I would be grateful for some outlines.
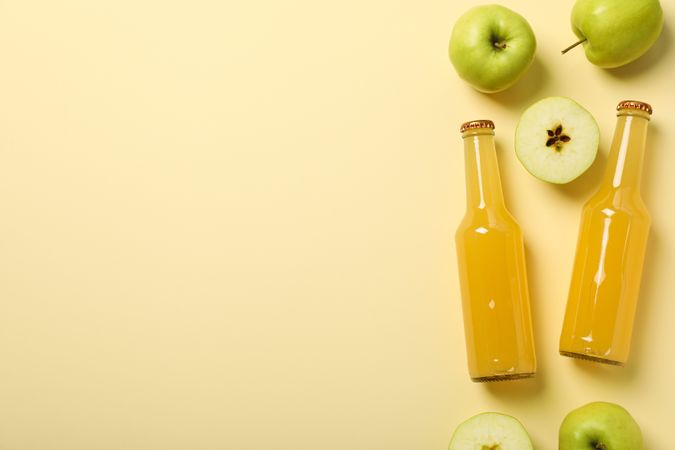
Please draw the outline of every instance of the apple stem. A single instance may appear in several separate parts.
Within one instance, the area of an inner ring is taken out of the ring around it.
[[[505,49],[507,46],[505,42],[503,41],[499,41],[497,42],[493,42],[493,46],[499,49]]]
[[[577,46],[581,44],[587,40],[586,38],[583,39],[571,45],[565,49],[561,51],[561,54],[565,54],[566,53]]]

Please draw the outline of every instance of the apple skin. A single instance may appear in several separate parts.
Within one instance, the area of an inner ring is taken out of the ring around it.
[[[587,59],[593,64],[603,68],[612,68],[621,66],[633,61],[645,53],[654,43],[661,33],[663,26],[663,13],[659,0],[577,0],[572,10],[571,18],[572,28],[579,39],[587,39],[583,44]]]
[[[642,434],[638,425],[628,411],[617,404],[605,402],[592,402],[572,411],[564,418],[559,431],[559,450],[586,450],[595,448],[610,450],[644,450]],[[597,445],[601,442],[605,447]]]
[[[470,9],[458,19],[453,28],[449,48],[449,57],[459,76],[479,91],[489,93],[501,91],[511,86],[522,76],[533,61],[536,48],[536,39],[528,22],[518,13],[499,5],[481,5]]]

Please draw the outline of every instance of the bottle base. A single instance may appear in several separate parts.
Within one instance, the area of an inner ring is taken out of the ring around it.
[[[623,362],[608,359],[586,354],[566,351],[560,350],[559,353],[563,356],[595,362],[609,365],[620,366],[624,366]]]
[[[514,380],[531,378],[535,376],[534,372],[529,373],[508,374],[498,375],[494,375],[482,377],[472,377],[471,380],[478,383],[491,382],[507,381]]]

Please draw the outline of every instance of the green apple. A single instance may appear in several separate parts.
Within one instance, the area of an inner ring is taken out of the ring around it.
[[[507,415],[493,412],[487,412],[473,416],[458,426],[451,439],[448,450],[533,450],[533,446],[529,436],[522,424],[515,418]]]
[[[559,450],[644,450],[643,438],[639,426],[627,410],[617,404],[604,402],[593,402],[571,411],[564,419],[559,430]]]
[[[459,76],[479,91],[490,93],[501,91],[511,86],[522,76],[533,61],[536,48],[536,40],[531,27],[521,15],[500,5],[483,5],[471,8],[457,20],[453,28],[449,46],[449,57]]]
[[[577,0],[572,10],[571,21],[573,30],[580,41],[576,44],[562,51],[564,53],[578,44],[583,43],[587,59],[592,63],[602,68],[612,68],[624,65],[636,59],[645,53],[654,43],[659,36],[663,27],[663,13],[659,0]]]
[[[598,125],[593,116],[584,108],[576,102],[566,97],[549,97],[536,102],[524,111],[517,125],[514,144],[517,157],[527,171],[541,180],[558,184],[565,184],[577,178],[589,168],[595,159],[598,151],[600,134]]]

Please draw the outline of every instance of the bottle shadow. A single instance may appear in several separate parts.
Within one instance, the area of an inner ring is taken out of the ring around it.
[[[501,136],[495,136],[495,146],[503,193],[507,209],[512,202],[514,200],[510,194],[511,190],[510,186],[512,185],[510,172],[502,169],[507,166],[504,159],[507,157],[505,151],[508,147],[505,143]],[[508,149],[514,157],[515,155],[514,149]]]
[[[542,371],[539,368],[535,376],[527,379],[493,382],[485,383],[487,391],[505,403],[511,405],[527,403],[543,389],[545,383]]]
[[[544,325],[543,308],[539,308],[537,300],[543,298],[543,293],[539,281],[541,277],[537,269],[544,266],[536,262],[535,255],[530,251],[529,246],[525,243],[525,256],[528,275],[528,283],[530,298],[530,307],[537,360],[537,371],[534,377],[528,379],[516,380],[505,382],[489,383],[485,386],[489,392],[503,401],[511,404],[527,402],[545,388],[546,383],[545,358],[542,358],[546,331]]]
[[[659,190],[659,185],[662,190],[663,182],[648,174],[653,173],[652,168],[658,167],[659,156],[656,149],[666,149],[666,144],[662,130],[658,121],[652,121],[649,126],[646,151],[644,158],[642,190],[643,198],[648,208],[654,202],[650,201],[663,194]]]
[[[653,226],[650,233],[644,260],[640,290],[634,324],[630,356],[627,364],[623,367],[611,366],[582,360],[574,359],[573,362],[579,372],[595,379],[601,379],[608,384],[623,385],[631,382],[641,376],[641,368],[645,367],[646,362],[643,358],[647,352],[650,337],[648,331],[655,315],[656,300],[663,292],[657,292],[659,271],[655,268],[667,258],[666,252],[658,226]],[[662,133],[657,123],[651,123],[644,161],[642,191],[643,197],[648,208],[652,197],[658,195],[658,185],[662,186],[662,182],[649,175],[658,163],[658,156],[652,149],[665,147]]]
[[[591,194],[598,189],[602,181],[606,167],[607,159],[607,155],[601,148],[598,152],[595,160],[589,168],[581,175],[576,179],[567,184],[559,185],[552,185],[551,187],[561,194],[571,198],[581,199],[585,202]],[[581,210],[582,205],[579,206]]]
[[[577,359],[571,361],[580,373],[594,379],[601,379],[610,384],[622,385],[630,382],[640,376],[639,368],[644,366],[643,356],[646,352],[648,336],[643,330],[647,330],[655,312],[653,310],[653,300],[658,295],[656,291],[658,271],[654,270],[654,266],[664,259],[664,247],[661,242],[658,228],[654,227],[651,232],[646,251],[638,308],[635,320],[631,356],[625,367],[610,366]],[[516,402],[525,402],[544,388],[546,381],[546,357],[542,358],[547,329],[543,326],[544,320],[537,299],[543,298],[543,292],[539,282],[544,276],[540,271],[546,264],[538,261],[537,254],[525,245],[534,333],[539,365],[537,374],[534,378],[509,382],[488,384],[486,390],[503,401]],[[566,185],[551,187],[566,196],[585,199],[600,186],[606,166],[607,154],[601,150],[591,168],[576,180]],[[645,181],[642,190],[645,201],[649,206],[651,197],[657,193],[657,180],[648,176],[658,159],[650,149],[662,147],[662,134],[657,124],[651,124],[650,133],[643,171]],[[511,182],[509,173],[501,172],[507,206],[514,199],[509,195]],[[502,142],[496,141],[497,155],[500,167],[503,167],[504,147]]]
[[[644,357],[646,355],[649,338],[649,334],[643,331],[649,329],[649,324],[655,313],[653,300],[657,297],[655,277],[659,274],[653,268],[654,264],[664,259],[664,248],[658,233],[651,232],[646,253],[639,299],[633,330],[630,357],[624,367],[614,366],[571,358],[579,372],[595,379],[602,379],[605,384],[619,386],[630,383],[640,376],[640,371],[646,364]]]
[[[623,385],[630,382],[640,375],[640,367],[643,366],[648,344],[647,330],[655,314],[654,302],[657,297],[658,273],[655,269],[667,258],[657,227],[652,227],[646,251],[640,292],[634,325],[630,357],[625,367],[611,366],[577,359],[569,358],[581,374],[591,378],[604,380],[609,384]],[[539,361],[537,375],[533,378],[508,382],[487,384],[487,391],[505,401],[521,401],[538,393],[546,384],[546,358],[541,358],[544,343],[542,339],[548,332],[544,326],[544,321],[537,305],[537,299],[543,298],[544,293],[538,281],[543,277],[538,268],[545,267],[545,263],[537,261],[536,256],[526,244],[525,247],[535,344]],[[598,188],[603,178],[607,163],[607,154],[600,150],[596,159],[591,167],[582,175],[571,183],[550,187],[567,196],[585,199]],[[643,174],[642,193],[648,207],[657,192],[659,181],[649,176],[659,165],[658,153],[654,154],[654,148],[664,148],[663,134],[657,122],[650,124]],[[508,187],[512,182],[510,173],[502,170],[501,174],[504,187],[504,194],[507,205],[514,200]],[[505,148],[509,148],[499,139],[496,143],[499,166],[504,168]]]
[[[538,357],[538,363],[537,372],[533,378],[500,382],[486,383],[486,390],[503,402],[511,404],[526,402],[534,397],[544,388],[546,381],[546,372],[542,368],[542,359]],[[525,256],[528,278],[528,283],[530,298],[530,306],[536,354],[540,355],[544,346],[543,339],[545,335],[543,310],[538,307],[537,299],[544,297],[539,280],[543,279],[538,267],[544,267],[535,260],[536,256],[525,242]],[[511,194],[511,175],[506,171],[499,170],[506,204],[511,204],[514,199]],[[504,159],[506,155],[504,149],[507,148],[501,140],[496,140],[495,144],[499,168],[506,166]]]
[[[673,35],[671,30],[667,23],[664,23],[663,29],[660,36],[651,48],[643,55],[634,61],[626,65],[616,68],[605,70],[610,75],[617,78],[624,79],[635,77],[649,70],[659,62],[667,53],[672,45],[673,39]]]

